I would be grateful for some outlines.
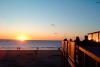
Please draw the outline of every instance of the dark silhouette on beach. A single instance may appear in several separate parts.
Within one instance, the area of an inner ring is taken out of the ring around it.
[[[22,48],[18,47],[17,46],[17,50],[20,50]]]

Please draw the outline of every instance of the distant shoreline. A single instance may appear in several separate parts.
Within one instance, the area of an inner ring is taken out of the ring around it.
[[[37,47],[25,48],[20,47],[20,49],[16,49],[19,47],[0,47],[0,50],[59,50],[61,48],[59,47]]]

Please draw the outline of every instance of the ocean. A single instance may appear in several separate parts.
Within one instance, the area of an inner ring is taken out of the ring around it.
[[[35,49],[44,50],[55,50],[61,47],[61,41],[55,40],[28,40],[24,41],[12,40],[0,40],[0,50],[17,50],[17,48],[20,48],[20,50],[37,50]]]

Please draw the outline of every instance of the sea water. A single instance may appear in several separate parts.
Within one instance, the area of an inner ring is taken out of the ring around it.
[[[40,49],[44,50],[43,49],[48,50],[51,49],[49,50],[53,49],[51,50],[56,49],[57,49],[61,47],[61,41],[57,40],[28,40],[24,41],[12,40],[0,40],[0,49],[3,50],[17,50],[15,49],[20,48],[20,50],[29,50]]]

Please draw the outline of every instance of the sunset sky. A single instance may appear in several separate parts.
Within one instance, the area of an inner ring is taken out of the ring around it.
[[[100,5],[99,1],[97,4],[96,2],[100,0],[0,0],[0,39],[15,39],[20,36],[22,35],[26,37],[27,39],[40,40],[56,40],[63,39],[65,36],[69,38],[74,38],[76,36],[80,36],[81,38],[88,33],[98,31],[100,31]]]

